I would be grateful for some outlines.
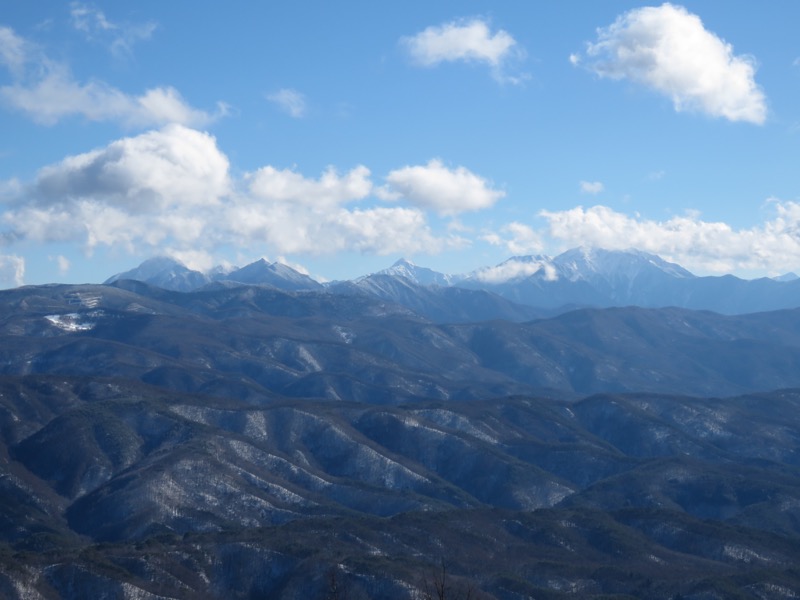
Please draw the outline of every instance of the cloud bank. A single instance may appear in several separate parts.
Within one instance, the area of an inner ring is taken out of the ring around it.
[[[539,215],[547,225],[537,233],[544,239],[552,240],[565,248],[583,245],[620,250],[635,248],[658,255],[692,270],[711,273],[728,273],[739,270],[765,271],[777,274],[785,271],[788,265],[800,264],[800,202],[772,200],[768,204],[773,216],[761,225],[738,230],[723,222],[704,221],[698,213],[690,213],[661,221],[623,214],[605,206],[579,207],[562,211],[541,211]],[[510,250],[524,243],[528,230],[505,230],[505,236],[499,236]]]
[[[600,76],[616,80],[627,79],[652,89],[670,98],[676,111],[693,111],[730,120],[762,124],[766,121],[767,111],[765,95],[754,79],[756,68],[754,58],[734,54],[732,45],[705,28],[700,18],[682,7],[666,3],[659,7],[646,7],[632,10],[623,14],[610,26],[599,29],[597,42],[588,43],[584,55],[575,54],[570,57],[573,64],[583,64],[586,68]]]
[[[352,252],[372,254],[432,254],[473,244],[457,226],[436,232],[428,221],[429,212],[450,218],[466,212],[491,208],[505,193],[463,166],[448,167],[439,159],[391,170],[377,186],[368,167],[359,164],[344,172],[330,166],[314,178],[295,170],[268,165],[234,177],[229,160],[212,135],[180,125],[172,125],[115,141],[104,147],[69,157],[41,169],[30,182],[10,181],[0,183],[0,243],[6,250],[0,256],[0,275],[6,283],[20,284],[25,272],[25,260],[9,251],[18,242],[78,244],[90,255],[99,247],[117,249],[136,254],[170,253],[200,267],[210,266],[213,254],[221,248],[245,248],[275,255],[319,255]],[[738,230],[725,223],[704,220],[695,212],[659,221],[622,213],[601,205],[556,211],[543,210],[538,213],[539,224],[514,221],[479,235],[479,240],[519,256],[583,245],[615,249],[639,248],[701,272],[762,271],[779,273],[800,262],[800,202],[772,200],[767,204],[771,217],[759,226]],[[509,278],[535,268],[530,264],[512,264],[497,272],[484,272],[483,278]]]
[[[10,244],[18,240],[80,244],[89,255],[98,247],[117,248],[133,253],[166,252],[189,259],[195,265],[207,263],[212,252],[221,247],[264,248],[272,254],[332,254],[343,250],[383,255],[393,253],[435,253],[444,249],[463,246],[465,240],[456,234],[434,235],[427,221],[426,213],[413,202],[424,204],[438,190],[450,191],[439,208],[448,213],[490,205],[500,194],[488,188],[485,180],[461,167],[450,171],[435,160],[426,166],[406,167],[410,174],[402,190],[414,199],[405,206],[386,206],[372,181],[369,169],[361,164],[342,174],[331,166],[316,178],[308,177],[294,169],[283,169],[268,165],[237,178],[232,176],[229,161],[212,135],[180,125],[169,126],[112,142],[103,148],[73,156],[40,169],[33,182],[10,182],[3,187],[4,211],[0,213],[0,243]],[[454,204],[462,193],[467,204]],[[6,270],[13,264],[6,256]]]

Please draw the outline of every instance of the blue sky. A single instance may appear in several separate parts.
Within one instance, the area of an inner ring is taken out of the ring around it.
[[[402,256],[448,274],[466,272],[522,254],[553,254],[578,245],[650,251],[700,274],[734,273],[748,278],[800,270],[800,178],[797,163],[800,132],[800,47],[794,28],[800,17],[800,3],[780,0],[763,3],[708,1],[649,5],[626,1],[490,2],[150,2],[1,2],[0,20],[0,287],[51,282],[96,282],[163,253],[201,270],[220,263],[243,265],[261,257],[285,262],[321,279],[350,278],[384,268]]]

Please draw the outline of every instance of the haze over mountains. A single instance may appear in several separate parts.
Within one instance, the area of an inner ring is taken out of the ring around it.
[[[100,285],[44,285],[0,291],[0,596],[12,598],[353,598],[383,600],[426,598],[444,560],[452,593],[492,600],[531,598],[792,598],[800,587],[800,313],[797,282],[696,277],[680,267],[643,253],[575,250],[556,257],[519,257],[459,278],[404,262],[354,281],[321,283],[286,266],[262,261],[234,270],[201,274],[169,259],[153,259]],[[725,306],[728,311],[697,310],[683,305]],[[745,306],[781,306],[780,310],[747,312]]]

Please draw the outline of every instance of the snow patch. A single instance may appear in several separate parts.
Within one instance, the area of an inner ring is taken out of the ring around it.
[[[53,325],[65,331],[70,332],[85,331],[93,329],[95,327],[96,323],[89,321],[83,321],[81,316],[77,313],[59,314],[47,315],[43,317]]]
[[[352,343],[356,336],[352,331],[344,327],[338,325],[334,325],[333,328],[334,332],[347,344],[352,344]]]
[[[768,557],[762,555],[749,548],[738,545],[731,545],[729,544],[724,546],[723,555],[727,557],[742,561],[746,563],[750,563],[754,561],[767,562],[771,562]]]

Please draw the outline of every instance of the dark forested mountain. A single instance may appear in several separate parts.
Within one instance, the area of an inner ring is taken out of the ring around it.
[[[128,381],[32,375],[0,378],[0,503],[0,588],[8,598],[112,596],[154,598],[327,598],[332,573],[352,598],[412,598],[438,575],[436,564],[445,559],[453,591],[471,585],[481,598],[568,597],[599,598],[612,593],[648,598],[701,597],[783,598],[800,585],[795,566],[800,558],[800,394],[793,391],[719,399],[657,395],[599,395],[571,403],[522,397],[460,402],[425,401],[396,406],[304,400],[249,402],[182,394]]]
[[[792,598],[800,585],[800,309],[730,316],[678,308],[585,308],[524,322],[524,308],[483,290],[421,285],[409,277],[380,274],[328,289],[300,292],[223,280],[186,293],[123,278],[110,285],[51,285],[0,291],[0,598],[325,598],[420,599],[446,576],[451,597],[514,600],[521,598]],[[515,316],[480,322],[479,309]]]
[[[0,374],[39,373],[96,376],[122,376],[185,392],[218,393],[242,399],[265,396],[314,397],[388,403],[402,402],[414,398],[463,399],[554,390],[576,394],[616,391],[643,391],[705,395],[724,395],[800,386],[800,309],[738,316],[684,310],[634,308],[584,309],[525,323],[502,321],[437,325],[404,307],[366,294],[292,293],[266,287],[228,286],[187,293],[172,292],[133,282],[121,282],[114,286],[45,286],[0,292],[1,320]]]
[[[438,323],[475,322],[500,319],[517,322],[527,321],[557,313],[559,311],[538,308],[513,302],[496,294],[484,290],[421,284],[409,278],[385,273],[378,273],[350,282],[338,282],[326,287],[330,293],[348,295],[357,294],[369,296],[394,303],[408,308],[420,316]]]

